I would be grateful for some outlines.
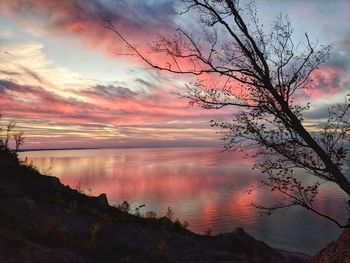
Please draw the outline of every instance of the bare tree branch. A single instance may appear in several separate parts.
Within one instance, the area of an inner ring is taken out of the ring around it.
[[[264,32],[257,16],[256,7],[251,3],[246,9],[241,7],[238,0],[182,0],[186,7],[178,14],[198,16],[203,32],[192,32],[179,28],[173,37],[161,36],[152,47],[153,51],[171,59],[165,65],[155,64],[127,40],[114,26],[109,19],[105,21],[105,27],[116,35],[140,58],[153,69],[180,74],[190,74],[198,77],[197,81],[187,84],[184,90],[175,93],[188,99],[190,104],[195,104],[207,109],[219,109],[231,106],[240,109],[231,120],[218,123],[214,121],[210,125],[222,128],[222,135],[228,150],[240,149],[248,147],[257,149],[253,157],[260,158],[255,166],[268,176],[265,186],[278,191],[290,202],[279,203],[271,207],[260,206],[259,208],[273,211],[280,208],[298,205],[334,222],[340,227],[349,227],[349,224],[342,224],[332,217],[317,210],[312,205],[317,194],[320,181],[334,183],[350,197],[350,182],[344,173],[343,166],[347,154],[346,144],[349,140],[350,129],[349,114],[350,110],[349,97],[343,105],[334,106],[330,109],[328,121],[320,128],[320,132],[310,132],[305,128],[303,114],[310,108],[309,103],[302,105],[298,102],[298,95],[302,94],[310,82],[310,76],[329,57],[330,45],[323,46],[312,42],[305,32],[305,43],[294,43],[293,38],[293,30],[288,16],[278,16],[269,34]],[[311,176],[316,177],[316,183],[305,186],[293,175],[294,169],[304,169],[304,178]],[[202,75],[213,81],[208,84],[204,83]]]

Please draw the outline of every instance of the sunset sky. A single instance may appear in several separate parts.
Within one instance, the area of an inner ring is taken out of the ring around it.
[[[115,35],[102,26],[103,18],[108,17],[125,37],[150,58],[158,59],[153,53],[147,53],[147,44],[156,39],[157,34],[172,34],[179,25],[188,30],[195,28],[195,22],[191,16],[179,16],[174,13],[181,1],[173,0],[0,0],[0,112],[6,120],[10,119],[17,122],[17,127],[24,131],[26,139],[25,148],[107,147],[183,146],[216,145],[220,143],[215,129],[209,127],[210,119],[223,120],[229,118],[231,110],[208,111],[194,107],[188,107],[187,101],[174,96],[171,91],[177,90],[193,79],[189,76],[174,75],[153,70],[136,57],[125,55],[131,52]],[[344,95],[350,91],[350,1],[346,0],[325,1],[321,0],[291,0],[287,1],[263,0],[258,2],[259,16],[267,29],[271,25],[273,18],[282,12],[288,14],[292,20],[297,42],[307,31],[311,39],[317,39],[322,43],[333,45],[329,61],[325,64],[313,75],[314,81],[311,89],[304,95],[313,103],[306,120],[308,127],[312,127],[325,117],[330,104],[344,100]]]

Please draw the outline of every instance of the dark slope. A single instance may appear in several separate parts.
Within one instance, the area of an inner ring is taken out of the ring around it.
[[[185,229],[178,223],[173,223],[168,218],[152,219],[147,219],[128,214],[114,207],[109,206],[105,195],[94,197],[87,196],[61,184],[58,178],[42,175],[30,166],[21,165],[14,154],[0,151],[0,262],[204,262],[304,262],[305,258],[286,253],[281,253],[262,242],[257,241],[242,230],[238,229],[232,232],[215,236],[204,236],[195,234]]]

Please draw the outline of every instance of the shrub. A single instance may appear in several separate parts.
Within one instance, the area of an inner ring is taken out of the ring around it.
[[[167,208],[166,216],[168,219],[172,221],[175,213],[174,212],[172,208],[170,207]]]
[[[120,204],[116,206],[116,207],[122,211],[128,213],[130,212],[130,204],[125,200]]]
[[[156,219],[157,217],[157,216],[156,212],[150,210],[146,212],[145,217],[149,219]]]

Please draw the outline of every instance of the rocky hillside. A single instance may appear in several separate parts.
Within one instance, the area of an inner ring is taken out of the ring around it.
[[[179,222],[173,222],[166,218],[144,218],[128,214],[108,204],[106,196],[102,194],[98,197],[88,196],[61,184],[58,178],[42,175],[29,165],[24,165],[19,162],[15,154],[0,151],[0,262],[28,262],[132,262],[217,262],[306,262],[308,256],[298,255],[278,251],[248,235],[243,229],[237,229],[230,233],[213,236],[203,235],[198,235],[188,230]]]

